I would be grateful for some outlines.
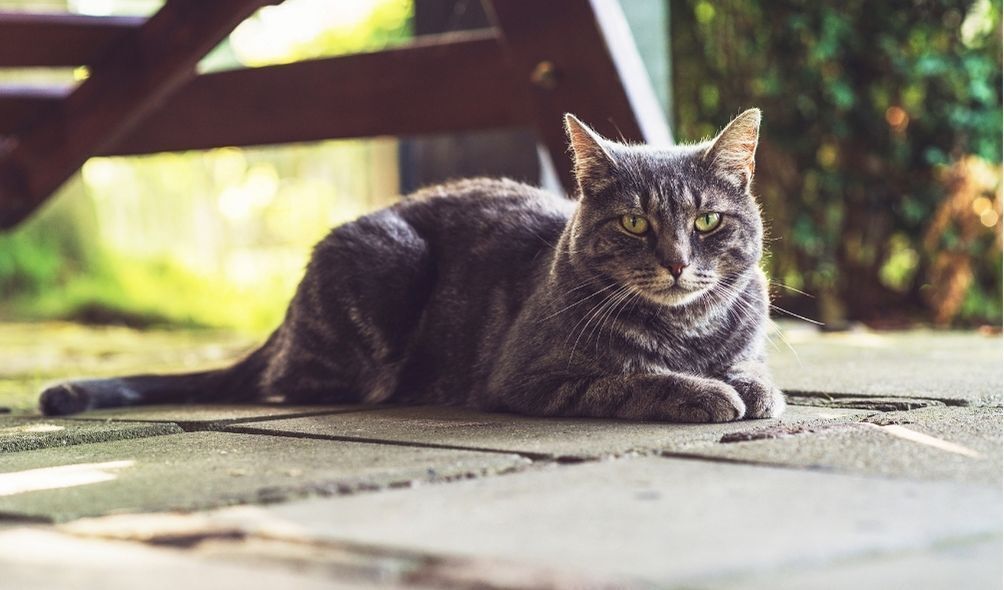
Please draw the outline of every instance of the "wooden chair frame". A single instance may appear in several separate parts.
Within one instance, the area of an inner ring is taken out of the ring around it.
[[[567,191],[575,190],[560,116],[572,111],[606,135],[639,142],[669,143],[671,136],[616,0],[483,0],[493,28],[417,38],[412,43],[384,51],[199,75],[196,63],[256,9],[282,0],[169,0],[149,19],[138,18],[0,13],[0,67],[87,66],[91,75],[77,86],[44,88],[0,85],[0,229],[11,228],[29,216],[91,157],[393,135],[415,135],[522,126],[534,128],[548,151]]]

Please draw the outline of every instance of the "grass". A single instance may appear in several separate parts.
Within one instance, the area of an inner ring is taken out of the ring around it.
[[[61,320],[103,325],[121,325],[139,328],[162,327],[191,328],[226,328],[252,335],[262,335],[278,325],[290,296],[288,286],[275,283],[264,287],[260,285],[251,292],[229,283],[209,277],[200,277],[169,261],[132,261],[120,257],[108,256],[98,271],[72,276],[56,287],[16,296],[0,307],[4,316],[27,320]]]
[[[16,413],[31,412],[36,406],[37,396],[47,383],[70,378],[111,376],[141,372],[147,373],[195,371],[224,365],[252,349],[260,340],[233,331],[197,329],[169,329],[139,330],[123,327],[97,327],[58,322],[36,323],[0,323],[0,406]]]

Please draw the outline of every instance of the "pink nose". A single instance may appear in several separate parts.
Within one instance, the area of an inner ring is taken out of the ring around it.
[[[678,279],[687,265],[678,263],[668,264],[667,267],[674,279]]]

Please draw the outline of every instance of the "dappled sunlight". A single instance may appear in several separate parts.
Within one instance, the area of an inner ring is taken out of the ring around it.
[[[64,426],[44,423],[35,423],[22,425],[0,428],[0,436],[16,436],[22,434],[43,433],[58,432],[66,429]]]
[[[115,471],[131,467],[135,462],[131,460],[123,460],[110,462],[79,464],[28,470],[17,472],[0,474],[0,497],[36,491],[74,487],[115,480],[118,476]]]
[[[271,65],[303,59],[321,57],[380,48],[401,29],[405,27],[411,11],[411,2],[407,0],[354,0],[350,2],[332,2],[328,0],[289,0],[279,5],[265,7],[238,26],[230,36],[231,47],[240,61],[249,66]]]
[[[240,221],[248,219],[253,215],[258,214],[273,201],[279,188],[279,178],[275,167],[262,164],[256,166],[247,172],[242,182],[224,188],[218,198],[218,208],[225,217],[232,221]]]
[[[67,7],[70,11],[93,16],[126,15],[145,16],[152,14],[163,5],[164,0],[68,0]]]
[[[972,458],[980,458],[981,454],[973,449],[939,438],[925,434],[901,425],[891,425],[877,426],[862,422],[867,426],[873,426],[885,433],[904,440],[923,445],[942,451],[960,455]]]

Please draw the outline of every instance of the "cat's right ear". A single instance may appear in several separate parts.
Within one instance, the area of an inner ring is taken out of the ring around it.
[[[565,117],[565,126],[574,159],[574,172],[580,188],[584,195],[601,191],[612,182],[612,171],[616,166],[616,162],[605,145],[607,141],[569,112]]]
[[[748,190],[755,170],[755,154],[759,139],[759,130],[761,122],[761,110],[752,107],[739,115],[713,140],[705,153],[705,158],[719,175],[730,183]]]

